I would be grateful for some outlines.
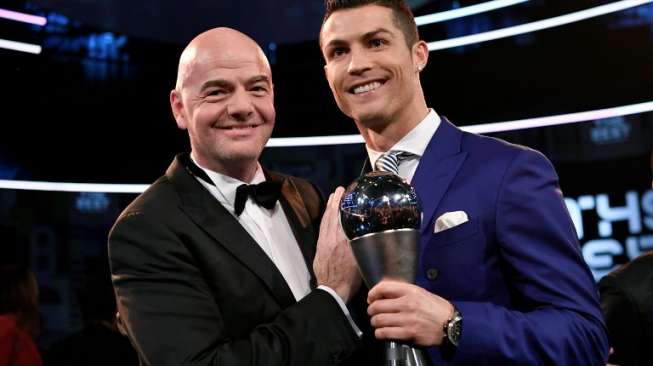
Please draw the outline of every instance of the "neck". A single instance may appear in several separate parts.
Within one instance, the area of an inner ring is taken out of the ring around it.
[[[230,161],[228,162],[218,161],[211,159],[206,159],[198,158],[194,153],[192,157],[200,167],[234,178],[246,183],[250,183],[254,179],[258,166],[257,160],[237,161]]]
[[[429,113],[429,109],[426,104],[423,98],[420,104],[414,107],[404,108],[403,113],[394,116],[390,116],[389,120],[376,123],[369,123],[369,121],[355,121],[358,128],[367,145],[374,150],[382,152],[386,152],[390,149],[418,125]]]

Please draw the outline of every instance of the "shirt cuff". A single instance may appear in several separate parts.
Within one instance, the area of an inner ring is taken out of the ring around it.
[[[343,301],[337,293],[333,289],[325,285],[321,285],[316,288],[325,291],[331,295],[336,301],[340,307],[358,338],[362,338],[363,334],[362,332],[353,320],[348,309]]]

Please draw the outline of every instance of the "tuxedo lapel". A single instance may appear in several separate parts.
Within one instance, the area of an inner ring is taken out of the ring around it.
[[[316,287],[315,277],[313,272],[312,263],[315,256],[315,239],[316,237],[310,216],[305,206],[304,201],[292,180],[279,174],[265,170],[267,180],[280,182],[282,185],[280,202],[293,233],[302,253],[309,272],[311,276],[311,286]]]
[[[422,233],[430,228],[430,222],[443,196],[448,189],[450,184],[465,160],[467,153],[461,151],[462,132],[443,117],[440,124],[421,158],[411,183],[415,188],[422,204],[423,215],[422,224]]]
[[[181,158],[177,157],[168,170],[166,174],[177,190],[181,200],[180,209],[185,213],[203,230],[260,278],[277,300],[281,307],[286,307],[295,303],[295,299],[285,280],[274,264],[267,255],[240,224],[196,179],[180,162]]]

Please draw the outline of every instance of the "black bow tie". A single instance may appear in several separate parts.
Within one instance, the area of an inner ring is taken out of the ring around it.
[[[255,203],[267,209],[272,209],[281,195],[281,183],[274,181],[266,181],[256,185],[251,185],[243,184],[238,187],[236,193],[236,197],[234,205],[236,215],[239,217],[243,210],[248,197],[251,195]],[[193,175],[204,181],[210,185],[215,185],[205,172],[192,161],[189,154],[180,154],[179,158],[183,166]]]
[[[272,209],[275,205],[281,195],[281,186],[280,182],[270,181],[266,181],[259,184],[251,184],[253,185],[242,184],[237,188],[235,202],[234,206],[236,215],[240,216],[245,207],[246,202],[248,197],[251,196],[255,203],[267,209]]]

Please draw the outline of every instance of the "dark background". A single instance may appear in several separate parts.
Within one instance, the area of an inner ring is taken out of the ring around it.
[[[316,39],[321,19],[321,1],[248,1],[246,7],[237,2],[175,1],[117,1],[45,0],[26,3],[14,0],[16,8],[48,16],[49,22],[45,28],[0,19],[0,37],[44,45],[41,56],[0,49],[0,93],[4,120],[0,143],[0,158],[21,167],[22,178],[40,180],[149,183],[161,174],[176,152],[187,149],[185,133],[177,130],[169,109],[168,94],[175,84],[177,57],[192,35],[211,26],[234,25],[258,39],[273,63],[277,112],[277,123],[273,137],[306,136],[356,133],[353,123],[338,111],[324,77],[322,59]],[[647,5],[551,29],[470,46],[432,52],[421,78],[429,105],[460,126],[592,110],[653,100],[653,6]],[[433,41],[521,24],[599,5],[607,1],[534,1],[470,17],[419,27],[423,40]],[[478,1],[427,1],[415,10],[416,15],[482,2]],[[553,138],[550,142],[537,142],[557,146],[560,139]],[[512,138],[521,143],[519,133]]]
[[[8,0],[0,7],[49,17],[47,26],[41,27],[0,19],[0,38],[43,45],[43,54],[35,55],[0,49],[0,108],[3,123],[0,135],[0,179],[111,183],[150,183],[162,174],[176,153],[189,149],[185,132],[177,129],[169,109],[168,95],[175,82],[178,55],[193,35],[215,26],[232,26],[249,34],[261,44],[273,64],[277,115],[274,137],[356,134],[353,123],[338,111],[325,79],[320,51],[316,41],[322,14],[322,1],[156,1]],[[535,33],[430,53],[429,63],[421,77],[429,106],[460,126],[570,113],[653,101],[653,5],[643,6]],[[568,125],[505,132],[492,135],[541,150],[554,162],[569,206],[608,199],[612,212],[599,212],[596,207],[583,209],[575,224],[582,232],[583,254],[597,278],[645,250],[653,249],[653,193],[651,189],[651,150],[653,146],[653,114],[647,113]],[[44,347],[81,326],[77,296],[89,277],[106,275],[106,234],[119,213],[136,195],[126,194],[40,192],[0,189],[0,263],[27,262],[39,277],[44,325],[40,344]],[[315,180],[325,193],[356,178],[365,156],[362,144],[267,149],[262,159],[267,167]],[[428,42],[536,21],[604,4],[611,1],[534,1],[475,16],[420,27],[421,37]],[[411,1],[417,16],[482,2],[483,1]],[[614,232],[601,236],[597,225],[608,220]]]

